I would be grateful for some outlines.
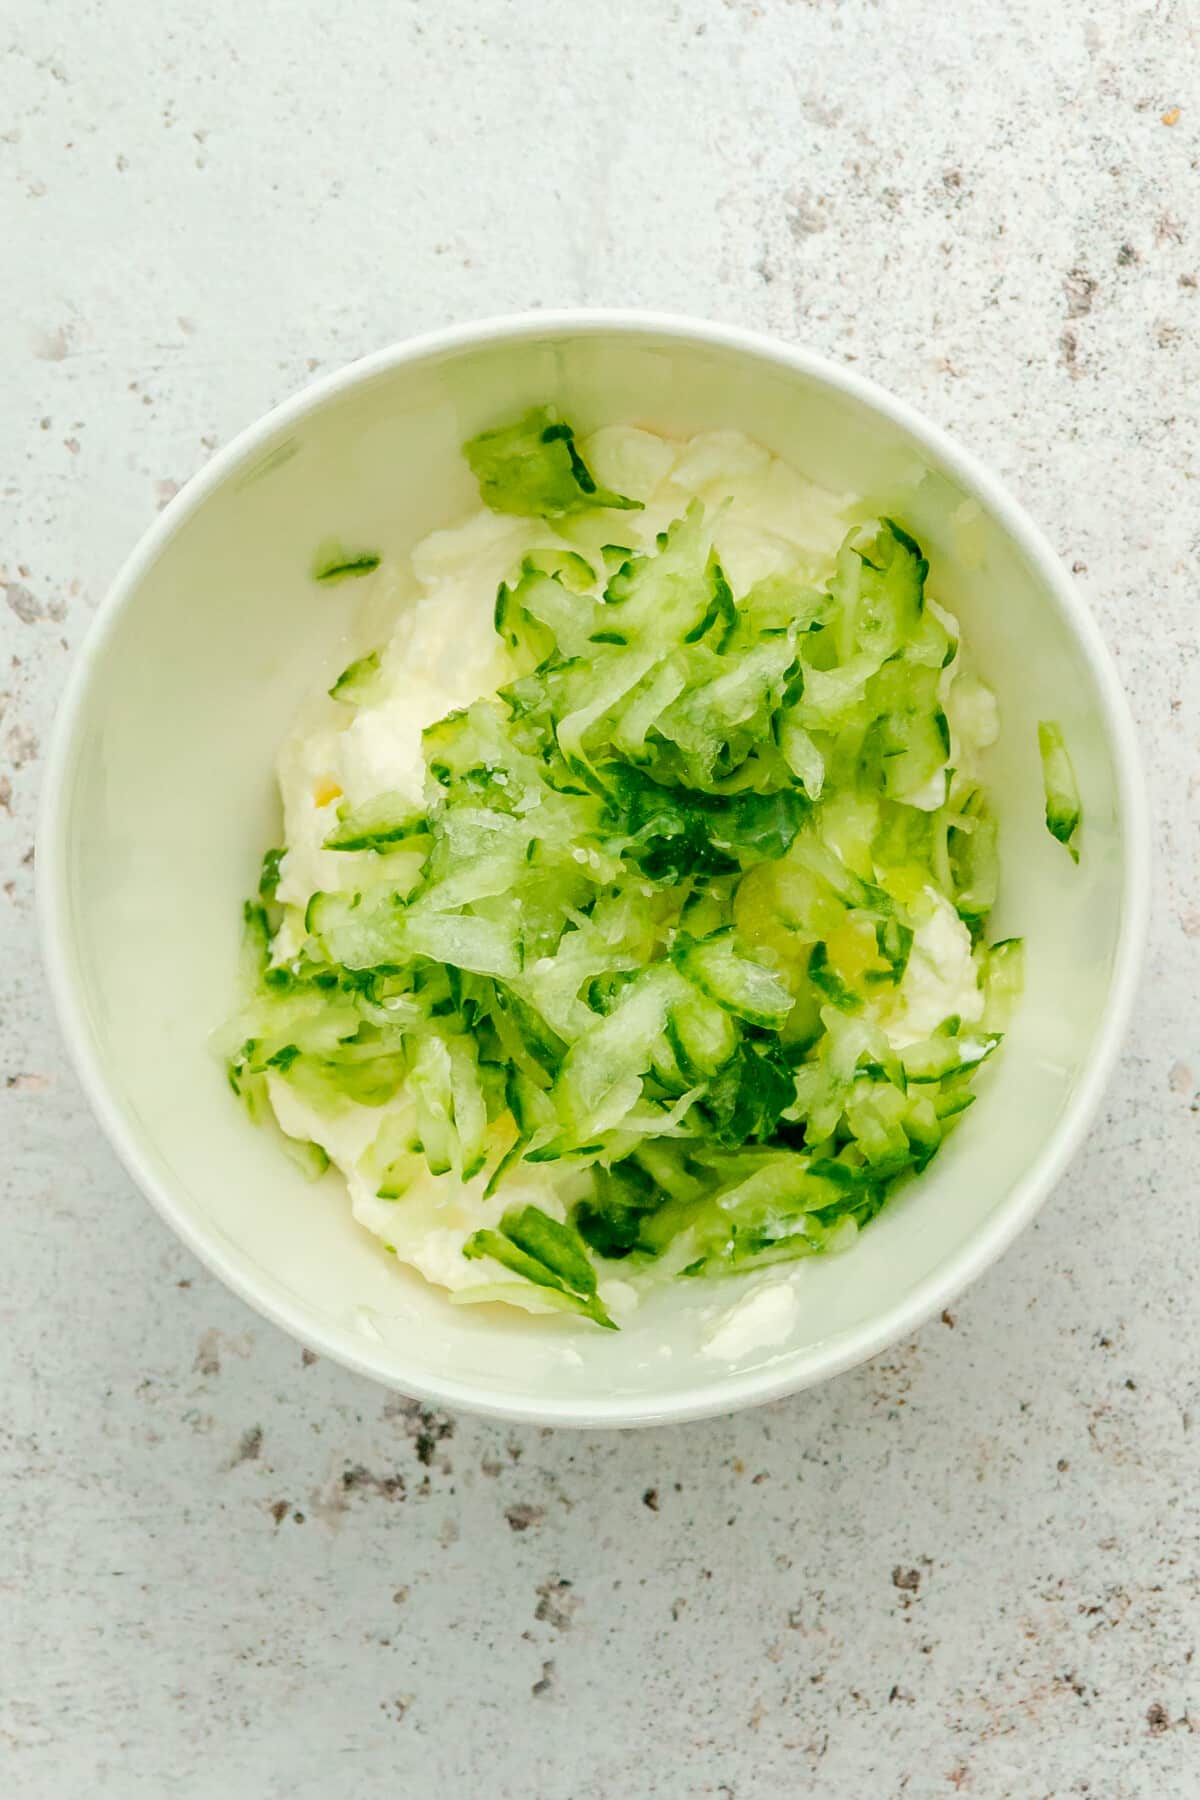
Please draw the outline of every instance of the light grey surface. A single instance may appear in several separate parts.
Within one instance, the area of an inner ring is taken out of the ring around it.
[[[613,0],[604,7],[475,1],[52,7],[16,0],[0,92],[4,256],[0,672],[0,1393],[0,1792],[38,1799],[449,1794],[608,1800],[608,1796],[1190,1796],[1200,1784],[1197,1228],[1200,1059],[1197,610],[1200,347],[1197,18],[1185,5]],[[318,371],[416,330],[489,312],[568,303],[648,304],[760,326],[854,362],[955,431],[1012,482],[1077,574],[1118,660],[1143,736],[1158,823],[1153,938],[1136,1023],[1096,1131],[1036,1226],[941,1324],[825,1389],[747,1416],[640,1435],[570,1435],[432,1417],[302,1353],[207,1278],[132,1190],[85,1109],[50,1020],[34,942],[32,844],[42,753],[66,669],[115,566],[154,512],[220,441]]]

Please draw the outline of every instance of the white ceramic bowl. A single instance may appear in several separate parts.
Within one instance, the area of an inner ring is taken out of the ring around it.
[[[239,436],[160,515],[120,573],[77,660],[56,728],[38,855],[47,963],[64,1033],[94,1109],[130,1173],[187,1244],[241,1297],[317,1351],[417,1396],[506,1417],[576,1425],[619,1425],[701,1416],[780,1396],[847,1368],[906,1335],[989,1265],[1034,1213],[1081,1140],[1113,1063],[1135,987],[1147,908],[1147,830],[1136,748],[1126,704],[1095,626],[1042,535],[991,475],[898,400],[817,356],[732,329],[655,315],[583,312],[492,321],[403,343],[318,383]],[[722,1363],[704,1352],[704,1336],[741,1284],[678,1283],[617,1336],[582,1325],[457,1309],[402,1269],[353,1223],[335,1174],[311,1187],[233,1102],[205,1041],[230,1007],[241,901],[278,826],[272,759],[300,697],[341,666],[345,605],[308,578],[314,546],[326,535],[379,546],[391,558],[477,502],[458,446],[473,432],[549,399],[581,428],[631,421],[677,436],[719,426],[743,429],[829,487],[862,491],[915,529],[1001,703],[1002,734],[990,767],[1000,819],[1004,880],[994,933],[1027,937],[1027,996],[974,1109],[923,1178],[886,1210],[849,1255],[798,1266],[799,1320],[788,1339]],[[1045,832],[1035,721],[1062,720],[1086,808],[1080,868]]]

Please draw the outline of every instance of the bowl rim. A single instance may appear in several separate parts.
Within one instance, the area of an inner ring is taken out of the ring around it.
[[[1083,1140],[1113,1070],[1131,1013],[1142,963],[1149,913],[1150,828],[1140,753],[1128,702],[1099,628],[1045,535],[998,477],[917,409],[856,371],[808,349],[753,330],[669,312],[637,309],[565,308],[495,316],[427,331],[356,360],[314,381],[236,434],[183,488],[142,535],[112,581],[71,664],[53,726],[36,832],[37,905],[44,962],[60,1031],[93,1113],[133,1182],[198,1259],[248,1305],[309,1348],[361,1374],[435,1404],[515,1422],[572,1427],[616,1427],[670,1423],[724,1414],[801,1391],[864,1362],[910,1334],[952,1302],[1002,1254],[1038,1211]],[[282,1296],[273,1295],[199,1224],[144,1158],[137,1134],[111,1095],[72,974],[68,931],[66,806],[76,731],[100,654],[126,604],[165,546],[203,502],[276,434],[344,392],[404,365],[504,341],[604,335],[643,335],[747,355],[811,378],[881,414],[929,451],[979,498],[1025,555],[1079,645],[1096,685],[1115,762],[1123,851],[1121,918],[1105,1013],[1073,1092],[1040,1155],[976,1234],[899,1302],[838,1338],[738,1375],[715,1366],[711,1376],[661,1400],[608,1398],[517,1399],[473,1380],[405,1378],[337,1328],[320,1326]]]

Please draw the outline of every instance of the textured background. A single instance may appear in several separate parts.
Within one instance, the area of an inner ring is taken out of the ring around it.
[[[1037,0],[605,0],[409,0],[14,2],[0,81],[3,246],[0,595],[0,1791],[39,1800],[322,1800],[332,1794],[606,1800],[611,1796],[1175,1796],[1200,1788],[1197,1123],[1200,1116],[1197,675],[1200,16],[1184,4]],[[958,433],[1013,484],[1074,570],[1116,656],[1143,735],[1157,818],[1153,938],[1136,1022],[1097,1129],[1036,1226],[942,1323],[825,1389],[741,1418],[623,1437],[546,1433],[431,1415],[305,1355],[205,1276],[130,1187],[84,1107],[49,1015],[34,942],[32,844],[43,747],[67,667],[114,567],[153,514],[224,439],[310,376],[410,332],[491,311],[579,303],[650,304],[763,327],[857,364]]]

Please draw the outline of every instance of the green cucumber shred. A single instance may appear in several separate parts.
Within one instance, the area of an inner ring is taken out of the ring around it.
[[[1082,822],[1082,807],[1073,765],[1060,723],[1053,721],[1041,721],[1038,725],[1038,739],[1043,775],[1046,826],[1051,835],[1066,848],[1075,863],[1079,863],[1079,849],[1074,840]]]
[[[336,585],[348,579],[355,579],[369,574],[379,567],[382,560],[381,554],[371,550],[349,551],[335,539],[323,543],[315,555],[311,572],[314,580],[323,585]]]
[[[553,406],[533,407],[517,422],[479,433],[464,446],[464,453],[485,502],[494,511],[532,517],[553,518],[596,509],[639,510],[642,504],[598,485],[576,447],[574,428],[560,420]]]
[[[572,1309],[608,1329],[617,1328],[597,1294],[597,1275],[583,1239],[575,1229],[557,1221],[532,1204],[506,1213],[498,1230],[482,1229],[471,1235],[463,1249],[468,1259],[489,1256],[510,1271],[557,1294]]]
[[[357,705],[370,698],[380,689],[380,655],[377,650],[351,662],[329,689],[330,696],[344,703]]]
[[[536,1289],[538,1305],[616,1329],[601,1289],[614,1270],[719,1276],[846,1250],[904,1182],[923,1170],[974,1099],[977,1074],[1001,1043],[1022,989],[1021,940],[986,940],[1001,876],[996,821],[947,698],[960,642],[928,595],[930,560],[908,527],[887,517],[854,527],[816,581],[808,565],[737,584],[719,554],[721,510],[692,499],[663,531],[644,533],[588,515],[642,507],[596,478],[567,423],[548,405],[470,439],[463,451],[489,509],[536,523],[496,594],[494,624],[504,684],[424,729],[424,801],[387,791],[341,807],[317,848],[347,872],[297,904],[286,902],[287,847],[268,850],[243,922],[243,1004],[227,1033],[229,1084],[256,1119],[269,1115],[273,1084],[284,1083],[320,1116],[377,1108],[380,1122],[360,1167],[373,1195],[403,1213],[409,1191],[428,1175],[477,1186],[487,1224],[465,1235],[463,1257],[498,1265],[494,1293]],[[967,996],[904,1037],[895,1035],[941,931],[958,946]],[[1039,725],[1048,829],[1078,859],[1079,795],[1060,727]],[[381,693],[383,654],[354,660],[328,691],[347,706],[372,707]],[[370,573],[380,556],[327,545],[312,568],[321,583]],[[503,1205],[516,1179],[553,1182],[554,1203]],[[329,1162],[320,1144],[300,1142],[291,1151],[314,1176]],[[987,714],[987,690],[961,716]]]
[[[356,808],[339,807],[337,825],[324,840],[325,849],[341,851],[385,850],[427,834],[427,819],[423,813],[413,811],[412,805],[401,796],[385,792]]]

